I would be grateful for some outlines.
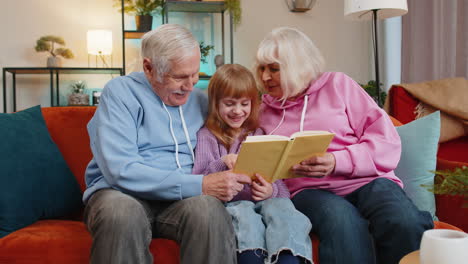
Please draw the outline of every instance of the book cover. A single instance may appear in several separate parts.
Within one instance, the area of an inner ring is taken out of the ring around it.
[[[290,169],[293,165],[297,164],[303,160],[313,156],[325,153],[335,134],[324,131],[303,131],[295,133],[290,137],[274,135],[248,136],[241,146],[236,163],[234,167],[233,171],[237,173],[242,173],[254,177],[255,173],[261,174],[267,181],[272,182],[280,179],[296,177]]]

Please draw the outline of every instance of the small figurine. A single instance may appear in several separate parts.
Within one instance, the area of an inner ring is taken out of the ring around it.
[[[219,54],[214,57],[214,62],[217,70],[220,66],[224,65],[224,57],[221,55]]]

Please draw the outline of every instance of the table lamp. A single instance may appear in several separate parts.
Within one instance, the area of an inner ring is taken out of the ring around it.
[[[375,73],[377,93],[377,102],[379,106],[381,106],[380,91],[379,64],[378,57],[379,57],[378,48],[378,34],[377,19],[384,19],[397,16],[402,16],[408,12],[407,1],[405,0],[344,0],[344,17],[354,20],[368,20],[373,19],[373,38],[375,65]]]
[[[111,66],[112,64],[112,31],[108,30],[89,30],[87,33],[87,39],[88,61],[88,67],[90,63],[90,55],[96,55],[96,68],[98,65],[98,58],[100,59],[105,67],[110,68],[106,61],[104,56],[111,55]]]

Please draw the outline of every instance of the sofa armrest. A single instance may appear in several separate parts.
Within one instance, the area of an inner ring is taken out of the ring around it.
[[[407,92],[405,89],[398,85],[393,85],[389,92],[389,114],[397,119],[404,124],[408,123],[415,120],[415,116],[414,109],[418,105],[419,101]]]

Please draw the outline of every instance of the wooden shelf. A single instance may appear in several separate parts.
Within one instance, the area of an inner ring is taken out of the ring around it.
[[[163,8],[167,8],[167,12],[181,12],[202,13],[221,13],[226,10],[224,1],[175,1],[167,0]]]
[[[124,30],[124,38],[127,39],[139,39],[147,32],[137,31],[130,31],[126,30],[125,32]]]
[[[100,68],[78,67],[7,67],[3,69],[7,72],[14,74],[55,74],[57,73],[70,74],[122,74],[122,68]]]

